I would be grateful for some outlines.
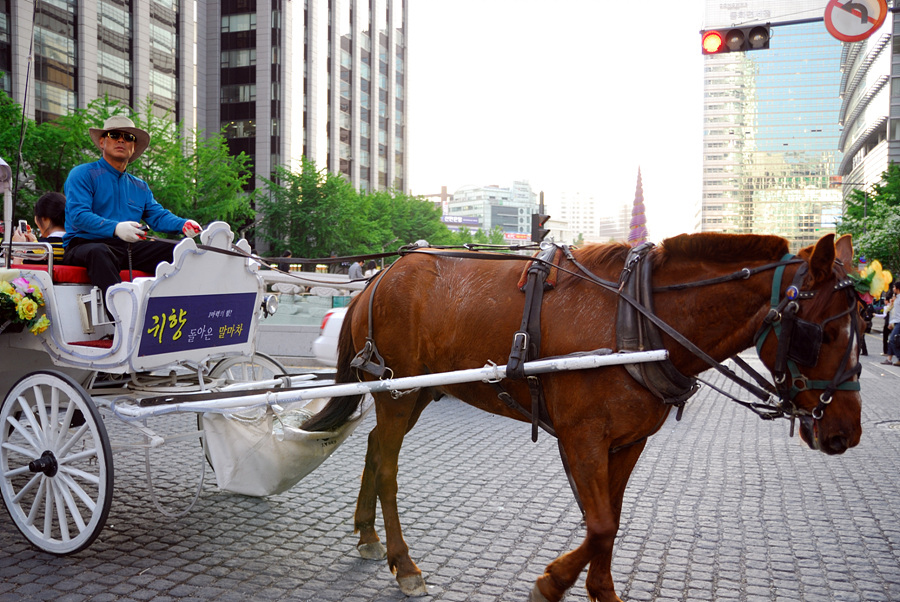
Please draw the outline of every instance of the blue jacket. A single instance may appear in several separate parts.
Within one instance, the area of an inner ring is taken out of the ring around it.
[[[159,204],[154,198],[146,182],[126,172],[120,172],[102,158],[96,162],[79,165],[71,170],[65,184],[66,208],[65,235],[62,242],[66,245],[74,238],[95,240],[114,238],[116,225],[123,221],[146,222],[155,232],[180,233],[187,220],[176,216]]]

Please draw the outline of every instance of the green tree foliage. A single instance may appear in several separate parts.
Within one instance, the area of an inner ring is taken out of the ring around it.
[[[341,176],[318,170],[313,162],[304,157],[300,173],[293,173],[285,168],[278,169],[274,180],[263,179],[264,189],[257,204],[260,214],[257,232],[258,239],[270,247],[270,255],[276,256],[285,250],[292,250],[294,257],[326,258],[332,255],[341,256],[368,254],[394,250],[403,245],[423,239],[432,244],[453,244],[453,236],[440,220],[440,210],[428,201],[391,191],[359,193]]]
[[[875,184],[868,193],[856,189],[849,196],[845,205],[844,214],[837,228],[838,234],[851,234],[857,255],[871,261],[877,259],[893,274],[900,274],[900,166],[892,162],[881,176],[881,181]]]

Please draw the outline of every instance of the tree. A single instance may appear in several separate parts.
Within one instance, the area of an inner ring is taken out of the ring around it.
[[[870,261],[877,259],[893,274],[900,274],[900,166],[892,162],[886,171],[882,173],[880,182],[873,185],[870,193],[855,189],[848,197],[843,215],[837,227],[838,234],[852,234],[856,254]]]

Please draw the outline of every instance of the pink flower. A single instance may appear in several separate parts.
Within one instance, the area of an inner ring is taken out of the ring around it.
[[[23,295],[34,292],[34,287],[25,278],[21,277],[13,280],[12,283],[19,292]]]

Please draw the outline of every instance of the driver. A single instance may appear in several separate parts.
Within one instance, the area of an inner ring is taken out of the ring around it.
[[[146,182],[126,172],[127,166],[141,155],[149,145],[150,133],[136,127],[130,118],[120,115],[108,117],[101,129],[89,128],[90,136],[103,155],[98,161],[77,166],[69,173],[64,189],[67,202],[63,243],[65,247],[64,264],[87,267],[89,281],[101,289],[104,298],[109,287],[120,282],[119,270],[131,268],[152,273],[161,261],[172,262],[174,245],[166,242],[146,240],[140,221],[144,220],[155,231],[193,236],[201,231],[196,221],[179,217],[162,207],[154,198]]]

